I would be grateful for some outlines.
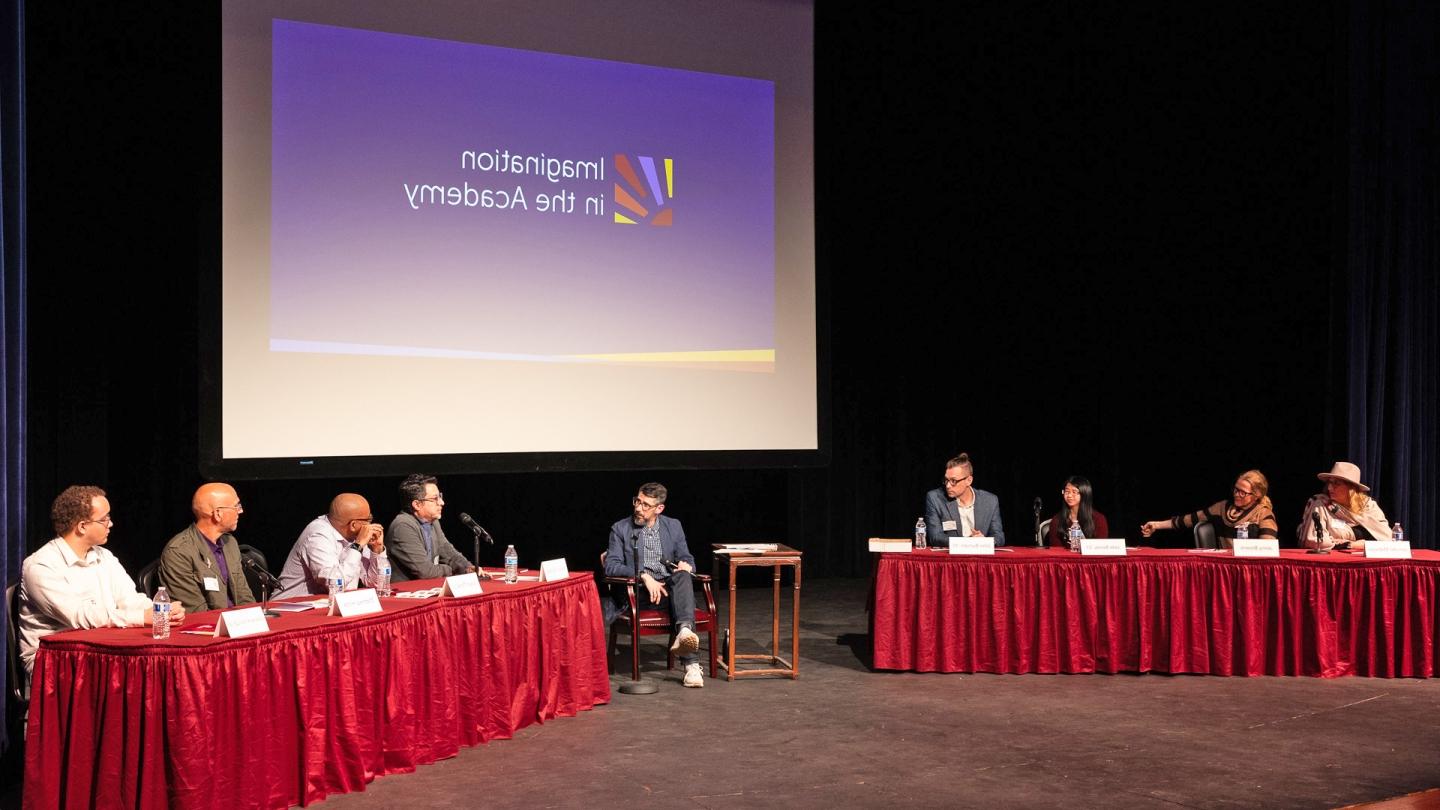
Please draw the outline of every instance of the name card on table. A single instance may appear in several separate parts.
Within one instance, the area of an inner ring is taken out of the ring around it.
[[[483,591],[478,575],[474,572],[446,577],[441,595],[455,597],[465,597],[477,595],[481,595]]]
[[[331,603],[327,616],[353,617],[383,612],[376,591],[372,588],[340,592]]]
[[[949,553],[954,554],[977,555],[993,555],[995,551],[995,537],[970,537],[950,537],[949,542]]]
[[[1386,559],[1412,559],[1410,541],[1388,541],[1370,540],[1365,543],[1363,550],[1365,558]]]
[[[909,553],[914,549],[913,540],[902,538],[898,539],[873,537],[868,539],[868,551],[883,553]]]
[[[1081,554],[1087,556],[1125,556],[1127,552],[1124,538],[1087,538],[1081,538]]]
[[[1233,539],[1232,551],[1234,557],[1279,558],[1279,542],[1277,538],[1256,538],[1240,539]]]
[[[565,558],[558,558],[541,562],[540,579],[541,582],[553,582],[565,580],[569,578],[568,566]]]
[[[256,606],[222,612],[217,620],[213,634],[214,637],[222,637],[239,638],[262,633],[269,632],[268,622],[261,606]]]

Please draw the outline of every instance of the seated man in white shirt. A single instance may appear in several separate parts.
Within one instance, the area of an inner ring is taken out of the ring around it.
[[[328,580],[337,569],[344,581],[343,590],[367,587],[382,564],[386,564],[383,526],[374,523],[368,501],[358,494],[342,493],[334,498],[327,513],[316,518],[302,531],[287,559],[280,576],[280,587],[274,598],[328,593]]]
[[[21,657],[27,674],[33,669],[33,661],[41,638],[60,630],[142,626],[153,621],[152,599],[137,590],[134,582],[111,552],[103,548],[113,524],[105,491],[93,486],[70,486],[55,499],[50,513],[57,536],[23,562],[18,614]],[[171,605],[170,623],[183,622],[185,608],[178,602]]]

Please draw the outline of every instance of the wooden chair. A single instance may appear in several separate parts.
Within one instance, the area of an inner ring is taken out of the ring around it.
[[[675,631],[668,610],[640,609],[639,589],[645,586],[635,577],[604,576],[604,581],[608,586],[625,588],[626,606],[613,620],[610,627],[609,649],[616,649],[618,633],[628,633],[631,639],[632,680],[640,681],[639,649],[638,642],[643,635],[667,635],[667,669],[673,669],[675,655],[669,648],[674,642]],[[709,665],[710,678],[718,677],[718,615],[712,590],[712,576],[692,572],[692,579],[703,591],[703,605],[698,598],[695,613],[695,633],[708,635]],[[602,551],[601,568],[603,572],[605,555]]]

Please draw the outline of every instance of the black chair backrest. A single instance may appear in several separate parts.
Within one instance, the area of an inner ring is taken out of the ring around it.
[[[263,553],[255,547],[241,543],[238,547],[242,559],[248,559],[252,561],[264,570],[269,571],[268,563]],[[245,566],[244,573],[252,594],[257,601],[262,599],[262,590],[263,583],[260,576]]]
[[[18,615],[19,601],[19,583],[8,586],[4,594],[7,613],[6,641],[8,672],[11,697],[22,710],[29,703],[29,685],[20,660]]]
[[[153,597],[160,584],[158,572],[159,560],[157,559],[142,568],[136,578],[137,588],[148,597]]]
[[[1207,521],[1198,523],[1194,526],[1194,530],[1195,547],[1213,549],[1219,547],[1216,530],[1213,524]]]

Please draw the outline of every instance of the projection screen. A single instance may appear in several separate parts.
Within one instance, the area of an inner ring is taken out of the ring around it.
[[[431,467],[501,469],[651,465],[657,457],[699,466],[712,459],[805,463],[821,449],[814,230],[812,9],[808,2],[442,2],[226,2],[222,12],[222,148],[221,259],[214,317],[218,366],[205,373],[202,455],[211,472],[298,474],[359,459],[379,473],[391,458],[452,460]]]

